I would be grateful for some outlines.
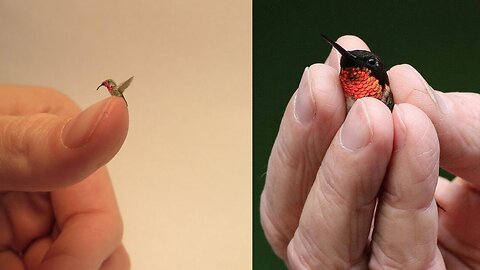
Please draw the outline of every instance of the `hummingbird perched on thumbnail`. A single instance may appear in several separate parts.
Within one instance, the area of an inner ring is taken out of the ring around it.
[[[335,42],[324,35],[321,36],[342,55],[340,61],[340,81],[346,99],[347,111],[349,111],[355,101],[360,98],[367,97],[373,97],[382,101],[392,112],[394,104],[393,96],[389,86],[389,81],[386,67],[378,56],[371,52],[364,50],[356,50],[348,51]]]
[[[134,77],[133,76],[129,78],[129,79],[122,83],[118,86],[117,85],[114,80],[110,79],[108,79],[104,81],[98,86],[96,90],[98,90],[100,87],[105,86],[108,90],[111,95],[114,96],[122,97],[124,100],[128,108],[128,104],[123,94],[125,90],[131,83]]]

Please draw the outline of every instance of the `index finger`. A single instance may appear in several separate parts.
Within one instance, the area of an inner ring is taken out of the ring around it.
[[[409,65],[400,65],[392,67],[389,72],[390,84],[396,103],[409,103],[421,109],[432,120],[438,135],[441,150],[440,157],[440,166],[454,174],[470,182],[480,188],[480,138],[478,131],[480,130],[480,123],[479,119],[480,111],[480,95],[472,93],[444,93],[434,90],[414,68]]]

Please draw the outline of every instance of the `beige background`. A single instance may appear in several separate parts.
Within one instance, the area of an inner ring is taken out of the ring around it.
[[[130,119],[130,131],[124,146],[109,165],[125,224],[124,241],[132,258],[132,269],[251,269],[251,25],[251,1],[240,0],[100,1],[48,1],[0,1],[0,82],[50,86],[64,92],[84,108],[107,96],[107,90],[95,91],[100,82],[108,77],[121,81],[135,74],[135,80],[125,94],[129,103]]]

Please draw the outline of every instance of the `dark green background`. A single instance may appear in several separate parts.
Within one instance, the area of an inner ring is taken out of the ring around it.
[[[479,64],[480,60],[480,1],[303,1],[285,1],[253,0],[253,79],[254,99],[253,182],[253,223],[254,235],[253,260],[254,269],[286,269],[282,262],[274,255],[265,239],[260,225],[258,211],[260,194],[264,184],[267,160],[277,132],[284,108],[297,87],[304,68],[314,63],[323,62],[331,48],[320,37],[321,32],[334,39],[342,35],[349,34],[357,35],[367,42],[371,50],[380,56],[387,66],[391,66],[402,63],[409,63],[423,75],[433,88],[445,91],[478,91],[480,84]]]

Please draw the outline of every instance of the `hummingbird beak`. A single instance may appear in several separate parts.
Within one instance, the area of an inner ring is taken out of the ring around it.
[[[357,57],[346,50],[338,44],[324,35],[322,33],[322,37],[332,46],[343,56],[345,57],[354,58],[354,59],[357,58]]]
[[[96,90],[98,90],[100,87],[105,86],[107,86],[105,84],[106,82],[105,81],[103,82],[98,86]]]

